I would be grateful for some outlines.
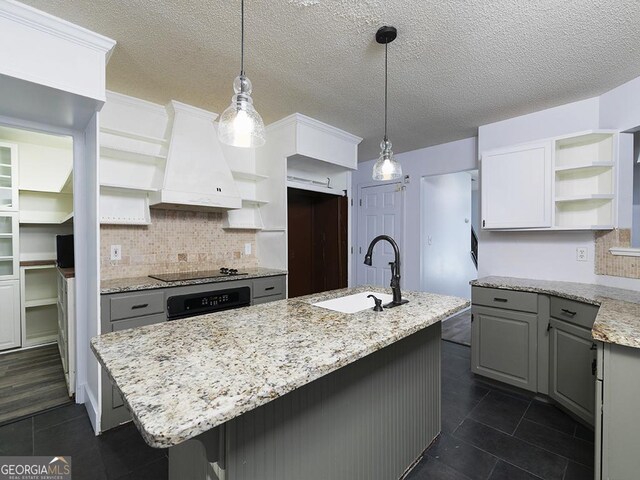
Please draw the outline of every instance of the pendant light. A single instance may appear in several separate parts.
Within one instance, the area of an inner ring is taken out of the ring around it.
[[[252,89],[251,81],[246,76],[244,70],[244,0],[241,0],[241,66],[240,75],[236,77],[233,83],[234,93],[230,106],[221,114],[218,129],[218,136],[220,141],[225,144],[238,147],[251,148],[262,146],[265,142],[265,130],[263,120],[253,105],[253,101],[251,97]]]
[[[376,32],[376,41],[381,44],[385,44],[385,93],[384,102],[385,106],[384,121],[384,138],[380,145],[381,149],[380,155],[373,168],[372,179],[379,181],[384,181],[396,179],[402,177],[402,169],[400,164],[395,160],[392,149],[392,143],[388,140],[387,131],[387,124],[388,110],[387,105],[388,89],[387,85],[388,75],[388,44],[394,41],[397,36],[397,31],[395,27],[387,26],[383,26]]]

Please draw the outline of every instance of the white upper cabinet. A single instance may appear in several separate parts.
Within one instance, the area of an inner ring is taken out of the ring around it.
[[[481,161],[482,227],[488,229],[509,229],[548,228],[552,225],[551,204],[552,189],[551,184],[551,141],[543,142],[491,151],[483,153]]]
[[[17,171],[18,167],[17,157],[18,153],[18,147],[14,144],[4,142],[0,142],[0,211],[18,211],[18,175]]]
[[[552,138],[529,144],[483,152],[481,164],[482,216],[483,228],[509,230],[523,229],[534,230],[544,229],[559,230],[603,230],[615,228],[616,220],[616,170],[619,134],[613,131],[598,130],[583,132]]]

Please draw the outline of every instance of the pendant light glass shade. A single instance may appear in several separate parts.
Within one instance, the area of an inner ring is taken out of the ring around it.
[[[218,129],[218,136],[220,141],[225,144],[237,147],[252,148],[258,147],[264,145],[265,141],[265,130],[263,121],[261,117],[254,107],[251,96],[252,86],[250,81],[245,75],[239,75],[234,81],[233,87],[235,94],[232,98],[231,105],[221,114]]]
[[[372,179],[379,181],[384,181],[396,179],[402,177],[402,169],[400,163],[395,160],[393,152],[391,149],[393,144],[388,140],[383,140],[380,145],[381,151],[379,158],[374,165]]]
[[[263,120],[254,107],[251,95],[252,91],[251,81],[247,78],[244,72],[244,0],[241,0],[241,48],[240,75],[236,77],[233,84],[234,92],[230,105],[220,116],[218,128],[218,137],[221,143],[237,147],[252,148],[262,146],[265,142],[265,130]]]
[[[395,160],[392,148],[392,143],[388,140],[387,133],[388,109],[388,44],[394,41],[397,35],[397,31],[394,27],[388,26],[383,26],[376,32],[376,41],[385,46],[385,65],[384,74],[385,78],[384,91],[384,138],[380,145],[381,151],[378,159],[374,165],[372,175],[373,180],[380,181],[385,181],[397,179],[402,177],[402,169],[400,163]]]

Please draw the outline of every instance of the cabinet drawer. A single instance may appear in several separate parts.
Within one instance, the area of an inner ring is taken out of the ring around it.
[[[155,315],[151,315],[114,322],[111,325],[111,330],[112,332],[154,324],[161,323],[167,320],[166,315],[164,314],[157,314]]]
[[[137,317],[164,312],[164,292],[150,292],[152,293],[119,295],[110,298],[110,303],[111,321],[128,318]]]
[[[283,276],[278,276],[276,277],[271,277],[261,278],[253,280],[253,298],[258,298],[263,297],[280,295],[284,293],[285,277]]]
[[[599,307],[592,305],[561,298],[557,297],[550,297],[550,316],[588,329],[592,329]]]
[[[472,304],[512,310],[537,313],[537,294],[533,293],[482,287],[473,287],[472,292]]]
[[[284,299],[285,297],[283,294],[282,295],[278,295],[268,296],[257,298],[253,300],[252,305],[256,305],[263,304],[275,301]]]

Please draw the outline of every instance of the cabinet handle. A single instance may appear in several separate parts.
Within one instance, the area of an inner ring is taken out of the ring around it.
[[[591,345],[590,350],[594,351],[597,350],[597,344],[593,343],[592,342],[592,347]]]
[[[275,287],[273,286],[269,287],[267,287],[263,290],[267,291],[274,290]]]
[[[550,323],[548,323],[547,330],[546,328],[547,332],[549,332],[552,327]]]
[[[499,302],[505,303],[508,302],[508,299],[504,298],[496,297],[494,297],[494,301]]]
[[[471,322],[475,321],[474,320],[474,314],[471,314]]]
[[[131,308],[132,310],[144,308],[148,307],[149,305],[150,304],[147,303],[143,304],[133,305]]]
[[[595,376],[597,371],[597,363],[596,359],[593,359],[592,364],[592,375]]]
[[[575,316],[577,312],[571,311],[567,309],[561,309],[562,312],[567,315],[571,317],[573,317]]]

